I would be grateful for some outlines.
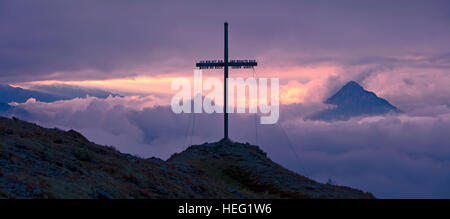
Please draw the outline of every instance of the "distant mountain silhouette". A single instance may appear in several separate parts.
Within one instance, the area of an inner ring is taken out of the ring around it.
[[[334,105],[335,107],[319,112],[308,117],[307,119],[331,121],[334,120],[347,120],[352,117],[357,116],[382,115],[391,112],[400,113],[401,111],[386,100],[377,96],[375,93],[366,90],[355,81],[350,81],[337,92],[325,101],[324,103]]]
[[[0,101],[0,111],[6,111],[10,109],[12,107],[10,106],[6,103],[1,103]]]
[[[36,91],[24,89],[18,87],[14,87],[7,85],[0,85],[0,103],[5,103],[16,102],[21,103],[25,102],[30,98],[34,98],[39,101],[44,102],[52,102],[57,100],[61,100],[62,97],[55,95],[47,93],[44,93]]]
[[[68,99],[72,99],[78,97],[82,98],[88,96],[100,98],[106,98],[111,95],[112,96],[120,96],[122,95],[115,94],[108,91],[103,90],[94,88],[90,88],[73,85],[57,84],[53,84],[55,85],[46,85],[34,86],[33,89],[41,92],[58,95],[59,97]]]
[[[41,102],[53,102],[59,100],[68,100],[80,97],[80,98],[85,97],[88,95],[100,98],[105,98],[110,95],[115,96],[120,96],[106,91],[95,89],[91,89],[73,86],[68,86],[64,85],[58,86],[42,86],[37,88],[43,91],[30,90],[17,87],[13,87],[9,85],[4,85],[0,84],[0,111],[7,111],[12,107],[7,104],[13,102],[22,103],[27,101],[28,99],[33,98]]]

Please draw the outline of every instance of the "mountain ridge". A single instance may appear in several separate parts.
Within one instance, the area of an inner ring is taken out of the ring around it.
[[[0,117],[0,198],[169,198],[374,198],[372,194],[347,187],[320,183],[290,171],[270,160],[265,153],[257,146],[228,141],[223,141],[191,146],[184,151],[173,155],[166,161],[156,158],[141,158],[120,152],[111,147],[96,145],[74,130],[65,131],[57,129],[47,129],[15,118],[11,119]]]
[[[101,90],[85,88],[74,86],[61,85],[59,86],[37,86],[37,90],[26,89],[18,87],[14,87],[6,84],[0,84],[0,103],[6,104],[12,102],[23,103],[32,98],[42,102],[52,102],[60,100],[67,100],[79,97],[79,98],[86,97],[86,95],[92,96],[100,98],[105,98],[110,95],[115,96],[120,96],[120,95],[105,91]]]

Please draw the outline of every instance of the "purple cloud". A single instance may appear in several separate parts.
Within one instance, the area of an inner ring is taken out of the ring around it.
[[[442,106],[432,109],[428,107],[423,109],[421,114],[393,115],[352,119],[344,122],[329,122],[303,121],[303,117],[324,106],[311,104],[296,104],[282,107],[280,122],[283,128],[277,125],[258,125],[256,136],[254,115],[242,115],[232,114],[230,118],[230,134],[234,141],[258,143],[273,160],[295,171],[325,183],[330,177],[338,184],[352,186],[373,192],[377,197],[450,197],[450,176],[448,172],[450,165],[450,138],[447,134],[450,130],[450,108]],[[192,144],[216,141],[222,137],[222,118],[220,114],[207,115],[203,114],[186,114],[176,115],[166,106],[142,106],[146,101],[135,100],[131,103],[128,97],[113,97],[104,99],[90,98],[50,103],[30,102],[16,106],[16,116],[31,120],[48,127],[73,128],[83,133],[91,140],[101,144],[112,145],[124,152],[146,157],[156,156],[164,159]],[[282,129],[287,133],[287,138]]]
[[[448,52],[450,48],[448,42],[449,28],[448,1],[294,1],[285,1],[277,3],[270,1],[164,1],[82,1],[64,2],[49,0],[31,2],[18,0],[0,2],[0,81],[9,82],[49,79],[99,79],[140,74],[161,74],[165,72],[190,70],[197,59],[220,58],[222,53],[222,23],[227,20],[230,24],[230,56],[238,58],[255,57],[260,60],[261,66],[308,65],[326,62],[336,62],[345,65],[365,64],[374,62],[388,64],[403,62],[392,56],[419,55],[426,56],[429,61],[423,64],[448,67]]]

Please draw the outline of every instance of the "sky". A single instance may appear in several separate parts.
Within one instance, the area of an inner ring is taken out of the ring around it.
[[[282,105],[279,124],[255,127],[253,115],[233,115],[230,122],[232,139],[259,144],[273,160],[323,183],[330,177],[339,184],[352,186],[373,192],[377,197],[450,197],[450,140],[447,134],[450,130],[450,2],[437,0],[357,1],[342,0],[292,1],[196,1],[128,1],[110,0],[48,1],[5,0],[0,2],[0,83],[32,89],[56,86],[76,86],[100,89],[123,95],[104,99],[90,97],[47,103],[32,100],[16,104],[18,116],[45,126],[77,130],[95,142],[114,146],[124,152],[146,157],[154,156],[166,158],[190,144],[218,140],[222,132],[221,115],[174,115],[167,106],[173,93],[169,86],[175,77],[192,77],[196,61],[208,59],[223,59],[223,22],[229,22],[229,59],[257,59],[258,65],[254,70],[230,70],[230,77],[280,77],[280,96]],[[323,108],[323,101],[350,80],[356,81],[402,110],[406,114],[360,118],[339,122],[322,122],[302,120],[309,114]],[[204,70],[204,77],[222,77],[222,72],[217,70]]]

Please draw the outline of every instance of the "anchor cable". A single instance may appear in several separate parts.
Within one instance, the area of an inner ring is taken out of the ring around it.
[[[191,138],[190,145],[194,144],[193,143],[194,132],[195,126],[195,113],[192,113],[193,115],[192,127]]]
[[[304,173],[302,173],[306,176],[308,176],[309,175],[307,171],[305,166],[303,164],[302,159],[301,161],[300,157],[296,151],[292,142],[281,124],[282,123],[277,123],[280,128],[280,129],[286,138],[289,146],[293,153],[296,158],[297,162],[299,163],[300,167]]]
[[[259,112],[255,113],[254,118],[255,135],[255,144],[258,145],[258,123],[257,125],[258,118],[258,113]],[[258,78],[257,74],[254,68],[252,67],[253,72],[253,76],[255,79]],[[259,102],[259,95],[257,98],[257,105]]]
[[[186,128],[183,144],[183,149],[186,149],[186,142],[188,135],[191,122],[191,120],[192,114],[190,114],[188,119],[188,123]]]
[[[302,160],[296,151],[294,146],[292,143],[292,142],[287,134],[284,129],[280,122],[279,122],[277,123],[281,131],[287,140],[287,141],[289,148],[293,153],[304,175],[307,176],[309,175],[308,171],[306,169],[305,164],[304,166]],[[257,138],[257,114],[255,114],[255,130],[256,140]],[[258,76],[258,75],[255,69],[253,67],[253,75],[255,78],[255,74],[257,78]],[[259,101],[259,98],[258,99]]]

